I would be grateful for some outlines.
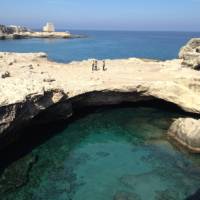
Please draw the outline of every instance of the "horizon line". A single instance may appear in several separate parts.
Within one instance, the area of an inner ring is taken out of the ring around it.
[[[79,28],[68,28],[70,29],[65,28],[56,28],[56,30],[63,30],[65,29],[66,31],[70,30],[75,31],[116,31],[121,32],[119,31],[124,32],[184,32],[189,33],[191,32],[196,33],[200,33],[200,30],[155,30],[157,29],[153,30],[143,30],[137,29],[139,30],[135,29],[137,30],[125,29],[93,29],[87,28],[83,29]],[[41,29],[42,31],[42,28],[31,28],[31,29],[35,30],[33,29],[37,30]]]

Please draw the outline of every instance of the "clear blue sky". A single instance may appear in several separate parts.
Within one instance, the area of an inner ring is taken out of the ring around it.
[[[0,5],[0,24],[15,24],[27,26],[31,28],[39,28],[48,21],[54,22],[57,28],[74,29],[113,30],[175,30],[196,31],[200,31],[200,0],[1,0]]]

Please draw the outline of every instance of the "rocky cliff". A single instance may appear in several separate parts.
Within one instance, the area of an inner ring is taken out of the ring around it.
[[[200,38],[193,38],[182,48],[179,54],[179,58],[182,59],[183,59],[182,64],[183,67],[187,67],[192,68],[198,70],[200,70]]]
[[[40,119],[47,122],[62,119],[66,119],[73,115],[73,109],[84,106],[108,105],[119,104],[125,102],[133,102],[159,100],[162,102],[168,102],[187,112],[200,114],[200,103],[199,99],[200,91],[200,72],[189,68],[182,67],[182,59],[173,60],[164,62],[151,60],[134,58],[118,60],[106,60],[106,65],[107,71],[102,70],[103,61],[98,61],[99,71],[92,71],[92,60],[78,62],[74,62],[67,64],[56,63],[48,60],[46,54],[42,53],[32,53],[26,54],[1,52],[0,57],[0,149],[17,138],[16,131],[30,122],[34,118],[40,115]]]
[[[175,120],[175,121],[171,126],[168,132],[169,136],[176,140],[179,143],[191,150],[191,151],[200,153],[200,120],[198,120],[191,118],[182,118]]]

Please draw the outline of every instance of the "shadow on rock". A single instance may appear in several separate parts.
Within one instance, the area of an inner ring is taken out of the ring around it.
[[[185,200],[200,200],[200,189],[198,189],[195,194],[192,195],[186,198]]]

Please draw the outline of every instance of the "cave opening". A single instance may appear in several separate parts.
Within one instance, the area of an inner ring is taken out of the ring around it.
[[[1,174],[8,180],[0,178],[0,184],[4,190],[0,189],[0,192],[3,197],[14,197],[17,199],[22,195],[29,199],[31,194],[36,198],[48,199],[58,197],[60,200],[62,195],[70,199],[78,199],[82,198],[93,199],[114,199],[140,197],[144,199],[146,194],[159,198],[168,195],[169,198],[181,199],[194,193],[198,188],[193,186],[199,181],[200,172],[196,167],[194,170],[193,157],[180,151],[168,142],[163,134],[165,133],[173,117],[193,115],[184,112],[176,105],[156,99],[157,100],[143,101],[132,103],[127,102],[115,105],[91,106],[86,106],[86,104],[81,104],[76,100],[72,102],[73,114],[68,120],[60,121],[46,124],[40,123],[44,113],[39,114],[25,129],[20,131],[21,136],[18,141],[5,149],[1,151]],[[147,182],[151,183],[152,187],[148,189],[146,193],[140,191],[140,189],[146,190]],[[177,191],[173,190],[173,183],[178,187]],[[91,188],[96,193],[91,196],[90,191]],[[187,194],[181,193],[187,187]],[[97,189],[102,186],[102,193]],[[84,102],[88,103],[88,99]]]

